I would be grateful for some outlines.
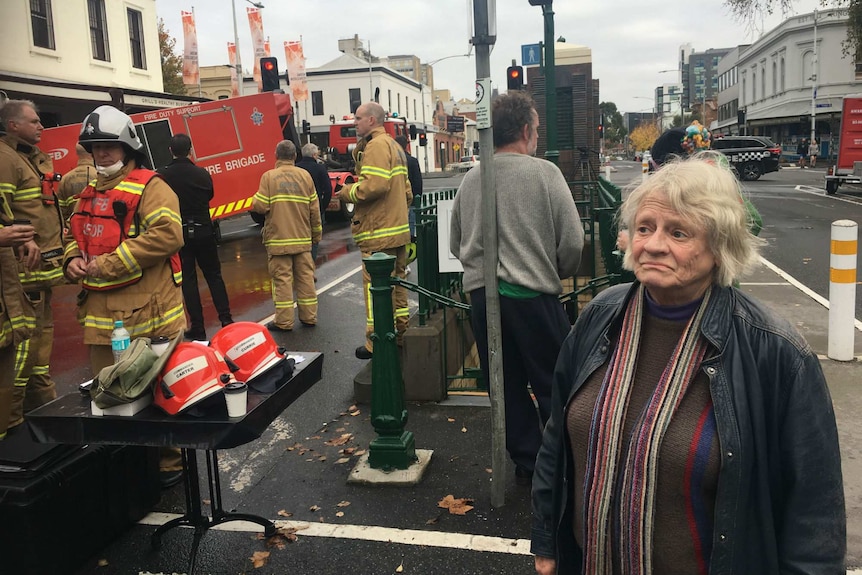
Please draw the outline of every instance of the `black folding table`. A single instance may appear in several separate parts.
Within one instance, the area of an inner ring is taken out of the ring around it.
[[[199,418],[189,415],[169,416],[152,404],[132,417],[92,415],[89,397],[74,393],[63,396],[29,413],[27,417],[32,431],[38,441],[50,443],[132,445],[182,448],[186,509],[184,515],[159,526],[152,537],[153,547],[159,547],[162,533],[176,526],[185,525],[194,527],[189,574],[194,572],[198,545],[205,531],[218,524],[236,520],[249,521],[263,526],[265,536],[272,536],[277,531],[272,521],[255,515],[227,512],[223,510],[218,467],[217,450],[237,447],[259,438],[272,421],[305,392],[321,379],[323,354],[310,352],[289,352],[304,357],[304,361],[296,365],[293,374],[271,394],[262,394],[249,390],[246,415],[241,418],[229,419],[225,405],[214,406]],[[212,517],[203,515],[196,449],[205,451]]]

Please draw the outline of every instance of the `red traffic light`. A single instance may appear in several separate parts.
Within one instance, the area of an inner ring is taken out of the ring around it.
[[[517,79],[520,75],[520,71],[516,68],[511,70],[509,74],[510,78]]]
[[[523,90],[523,68],[520,66],[514,66],[514,65],[507,68],[507,90]]]
[[[274,69],[275,67],[274,63],[270,61],[265,61],[263,65],[264,70],[270,71]]]

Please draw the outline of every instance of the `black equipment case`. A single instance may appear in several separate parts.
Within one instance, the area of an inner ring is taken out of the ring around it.
[[[27,429],[15,429],[0,445],[0,566],[5,573],[24,575],[60,574],[72,572],[146,514],[159,501],[158,449],[142,447],[94,445],[77,446],[36,443]]]

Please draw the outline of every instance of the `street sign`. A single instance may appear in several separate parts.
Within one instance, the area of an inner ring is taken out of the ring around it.
[[[828,108],[832,107],[832,103],[817,103],[816,106],[818,108]]]
[[[464,116],[447,116],[447,131],[453,133],[460,132],[464,132]]]
[[[481,78],[476,80],[476,115],[477,129],[487,129],[492,127],[491,120],[491,107],[490,98],[492,91],[491,78]]]
[[[539,65],[540,63],[541,53],[540,44],[536,43],[536,44],[521,45],[522,61],[522,65],[525,66]]]

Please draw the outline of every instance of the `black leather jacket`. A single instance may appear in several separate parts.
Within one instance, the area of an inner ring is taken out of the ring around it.
[[[715,505],[713,547],[710,564],[710,574],[845,574],[846,524],[840,455],[833,407],[819,361],[807,343],[789,323],[736,289],[714,287],[702,324],[701,332],[718,352],[704,361],[701,367],[709,377],[721,450],[721,466]],[[572,503],[570,495],[573,473],[583,473],[582,462],[573,462],[565,428],[564,411],[572,396],[597,368],[607,362],[617,338],[625,306],[634,289],[634,283],[606,289],[585,308],[563,345],[556,367],[551,416],[546,427],[533,478],[532,506],[533,510],[532,553],[557,559],[558,575],[580,573],[581,555],[572,533]]]

